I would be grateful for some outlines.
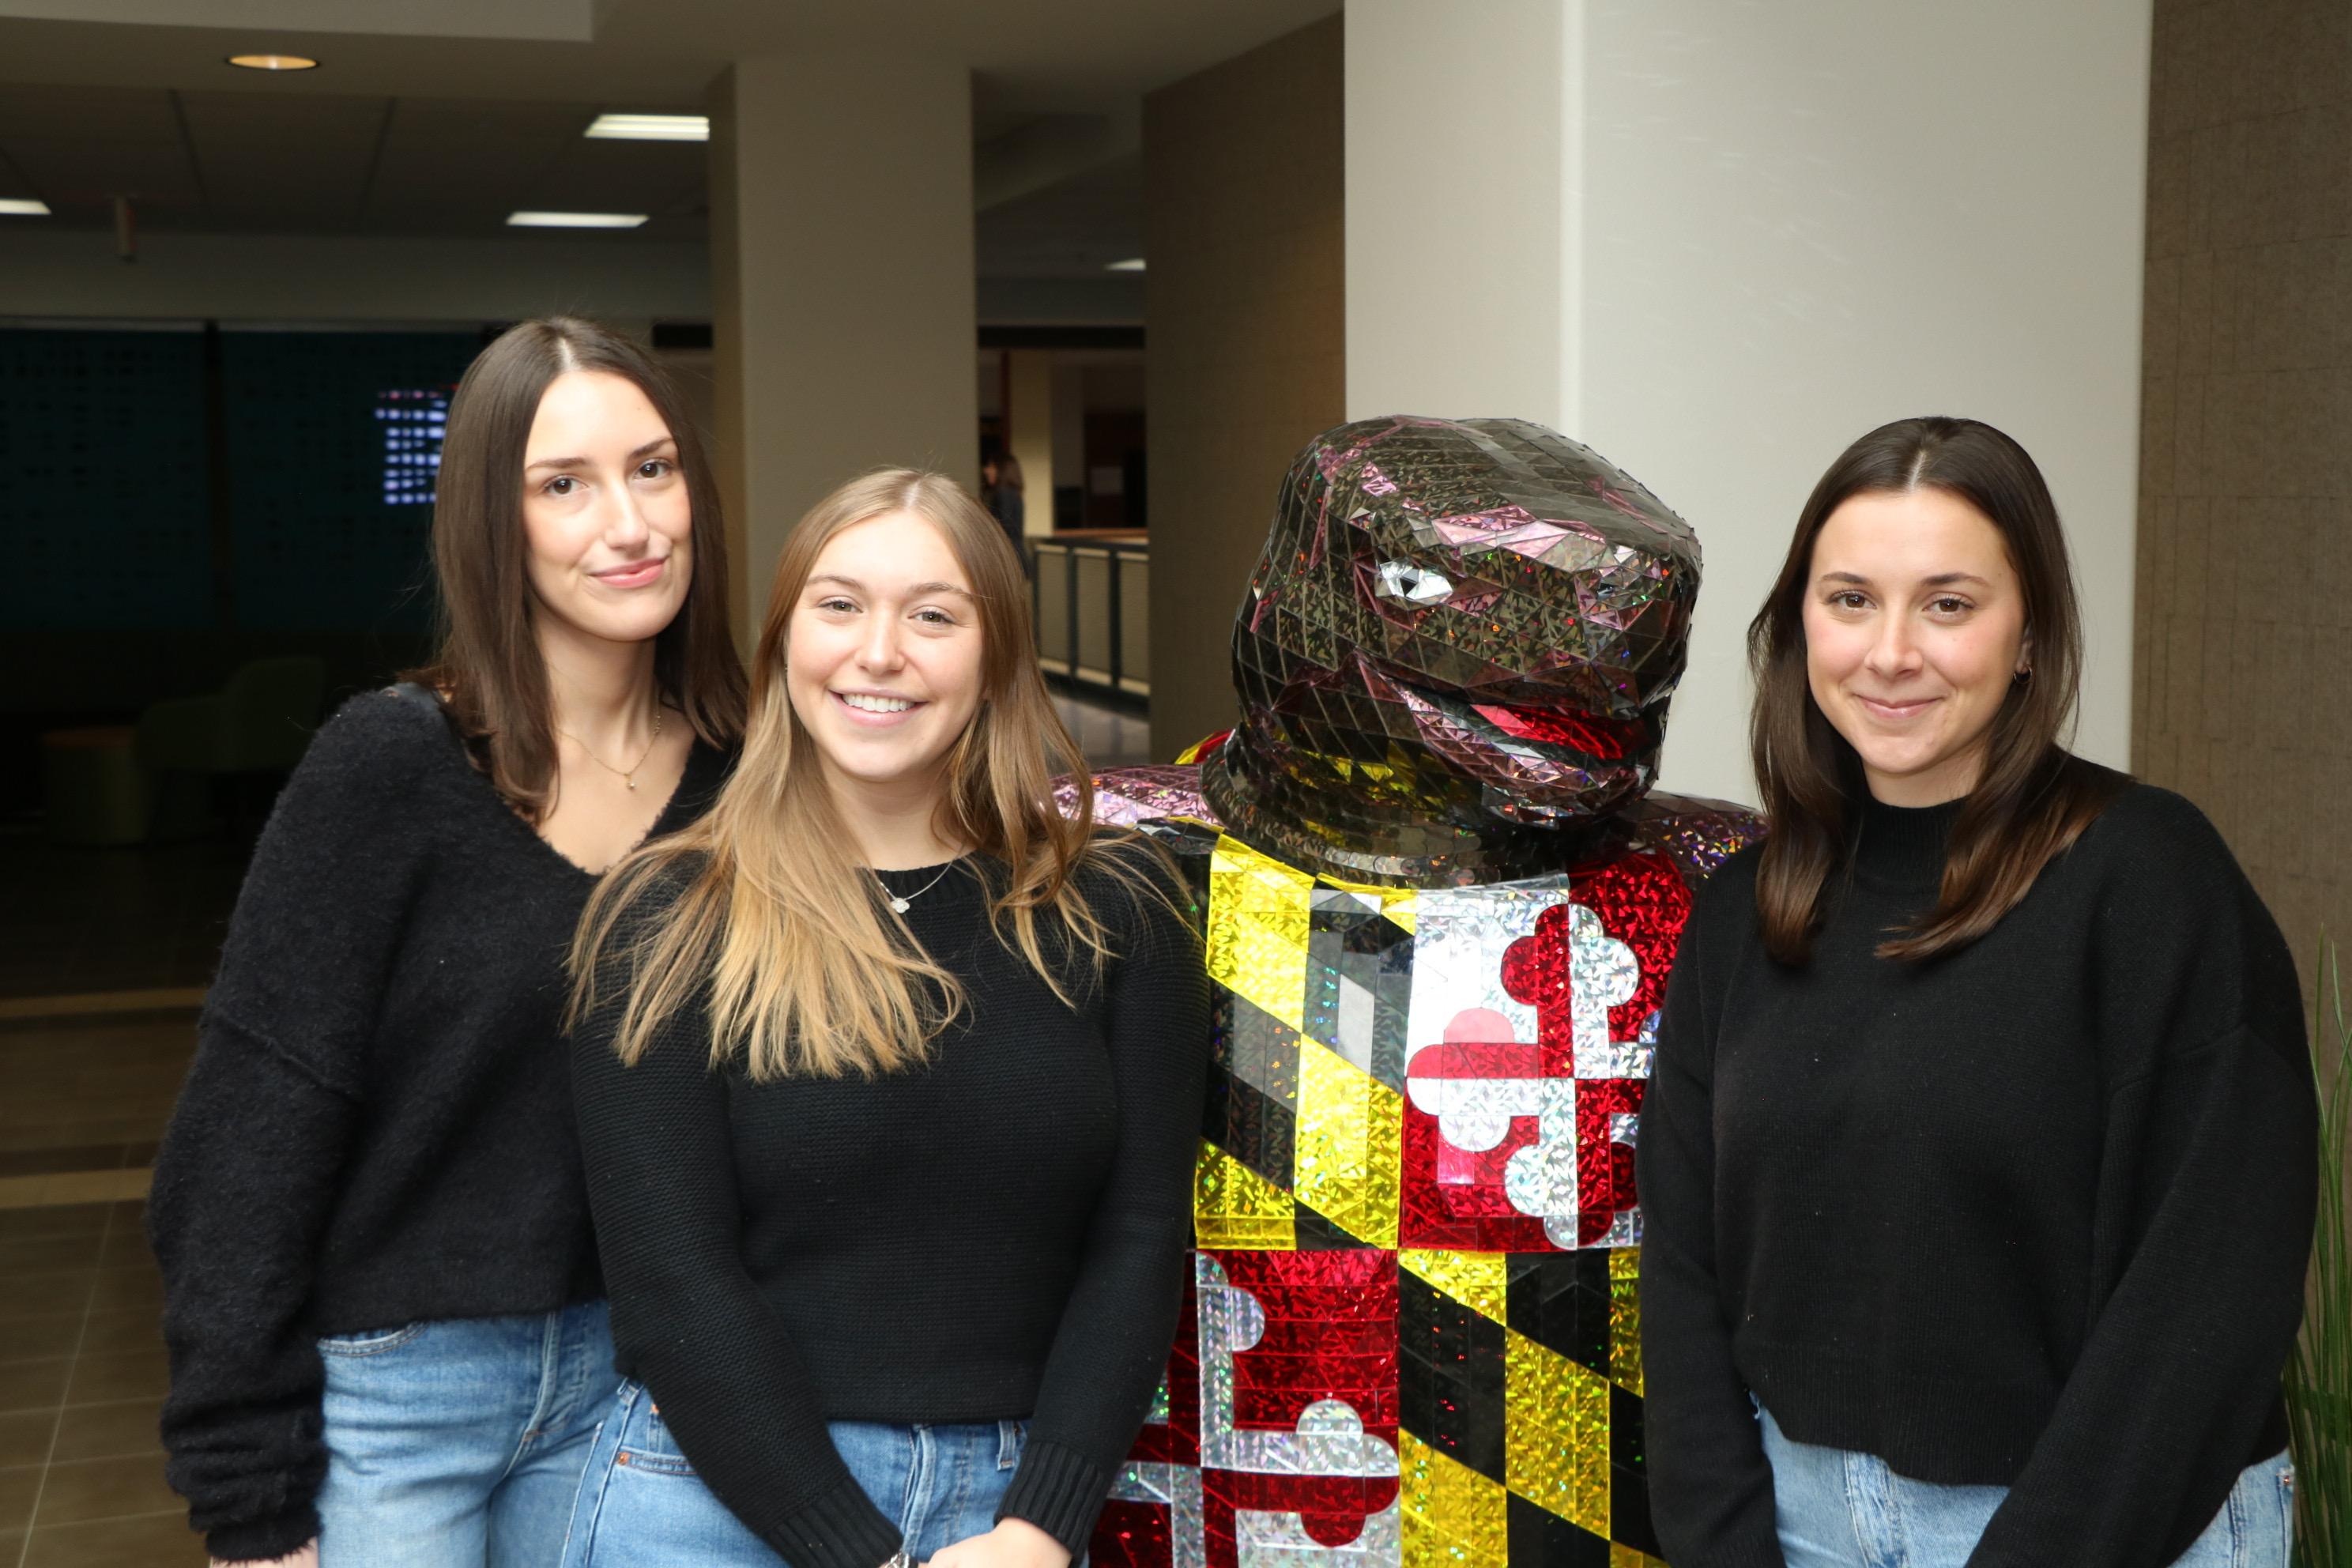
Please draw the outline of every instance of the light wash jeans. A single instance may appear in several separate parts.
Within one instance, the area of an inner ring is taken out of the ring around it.
[[[775,1568],[782,1560],[706,1488],[675,1442],[642,1384],[623,1382],[582,1477],[562,1568]],[[983,1424],[902,1426],[857,1422],[830,1423],[832,1440],[854,1478],[884,1515],[898,1525],[907,1550],[920,1562],[950,1544],[992,1530],[995,1511],[1018,1466],[1027,1423],[1008,1420]]]
[[[323,1412],[329,1470],[319,1498],[320,1568],[555,1568],[579,1479],[617,1380],[605,1304],[594,1301],[549,1314],[435,1321],[319,1341],[326,1374]]]
[[[1961,1568],[2007,1493],[2006,1487],[1939,1485],[1899,1476],[1873,1455],[1801,1443],[1787,1437],[1767,1410],[1759,1410],[1764,1449],[1773,1473],[1778,1531],[1788,1568]],[[2294,1472],[2284,1452],[2247,1468],[2212,1521],[2174,1564],[2174,1568],[2288,1568],[2292,1543]]]

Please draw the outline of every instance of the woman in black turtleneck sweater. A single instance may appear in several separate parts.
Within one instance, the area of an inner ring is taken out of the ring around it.
[[[1727,862],[1702,891],[1674,971],[1640,1142],[1647,1426],[1657,1527],[1674,1567],[2157,1568],[2169,1563],[2284,1568],[2293,1488],[2277,1382],[2299,1323],[2315,1190],[2315,1108],[2294,965],[2279,931],[2212,827],[2188,802],[2067,755],[2055,742],[2074,702],[2080,643],[2062,534],[2042,476],[2013,440],[1978,422],[1906,420],[1864,436],[1822,478],[1750,639],[1757,671],[1756,763],[1774,837]]]

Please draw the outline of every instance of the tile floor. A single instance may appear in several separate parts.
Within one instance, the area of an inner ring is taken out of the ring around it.
[[[243,870],[245,846],[219,841],[138,849],[80,849],[49,846],[32,825],[0,830],[9,884],[0,901],[0,1568],[200,1568],[206,1559],[178,1500],[163,1486],[155,1424],[166,1374],[159,1326],[160,1282],[140,1230],[150,1161],[194,1047],[194,1024]],[[1147,722],[1135,713],[1057,693],[1056,708],[1096,767],[1151,762]]]

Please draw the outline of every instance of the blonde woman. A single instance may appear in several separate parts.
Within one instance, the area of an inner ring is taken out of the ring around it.
[[[1068,1568],[1150,1405],[1179,1311],[1207,1038],[1205,980],[1185,904],[1149,848],[1056,813],[1050,779],[1080,764],[1034,664],[1020,570],[1003,531],[969,494],[940,475],[893,468],[856,479],[814,508],[784,548],[754,664],[742,764],[702,824],[625,863],[588,910],[575,952],[577,1100],[623,1384],[582,1482],[566,1565],[774,1564],[803,1568]]]

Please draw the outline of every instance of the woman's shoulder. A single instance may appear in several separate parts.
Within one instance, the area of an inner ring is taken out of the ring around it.
[[[1196,934],[1202,916],[1199,900],[1188,879],[1167,851],[1149,837],[1130,830],[1097,827],[1088,840],[1074,871],[1074,881],[1095,916],[1116,932],[1146,937],[1181,931]]]
[[[2154,892],[2208,885],[2239,885],[2244,880],[2242,869],[2220,830],[2195,803],[2171,790],[2116,773],[2107,781],[2114,793],[2084,829],[2067,858],[2107,881]]]
[[[404,686],[360,692],[345,700],[313,736],[297,769],[295,786],[308,793],[351,794],[376,805],[414,800],[416,785],[435,769],[463,760],[463,749],[430,692]]]

